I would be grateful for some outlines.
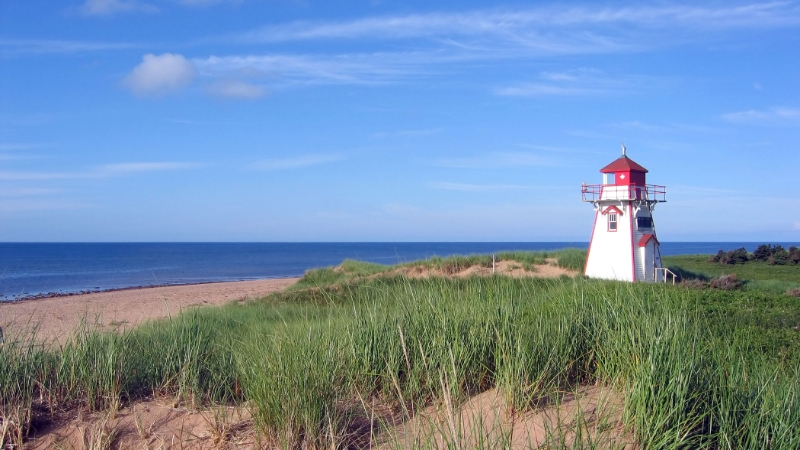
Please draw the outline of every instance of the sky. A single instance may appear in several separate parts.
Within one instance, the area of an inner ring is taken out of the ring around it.
[[[581,203],[580,184],[601,183],[600,169],[618,157],[623,141],[629,157],[648,169],[647,182],[667,187],[667,202],[656,206],[654,218],[660,241],[800,241],[800,2],[520,2],[348,0],[0,0],[0,241],[589,241],[594,214],[591,203]]]

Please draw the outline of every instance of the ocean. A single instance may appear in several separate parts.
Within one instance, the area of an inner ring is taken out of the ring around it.
[[[301,276],[307,269],[337,265],[347,258],[385,264],[392,264],[439,256],[496,253],[509,250],[553,250],[570,247],[587,248],[588,242],[503,242],[421,243],[0,243],[0,302],[34,297],[140,287],[290,277]],[[666,242],[661,244],[662,255],[689,254],[708,254],[743,247],[751,251],[760,243],[706,242]]]

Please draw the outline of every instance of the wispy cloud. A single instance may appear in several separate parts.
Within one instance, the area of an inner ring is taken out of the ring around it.
[[[41,188],[13,188],[5,187],[0,190],[0,197],[30,197],[50,195],[61,192],[61,191],[57,189]]]
[[[257,98],[276,88],[300,85],[377,85],[426,79],[459,70],[467,70],[478,62],[641,51],[651,48],[694,42],[716,29],[800,26],[800,9],[789,2],[738,6],[700,7],[685,6],[610,7],[550,7],[515,10],[477,10],[462,12],[369,17],[348,21],[326,22],[297,22],[270,26],[242,34],[220,38],[224,41],[248,44],[283,42],[324,42],[327,49],[300,53],[260,53],[196,56],[187,61],[181,54],[148,55],[124,81],[137,94],[161,95],[192,83],[195,68],[208,93],[220,97],[246,99]],[[638,79],[634,76],[607,75],[578,70],[570,72],[543,72],[535,79],[522,80],[493,88],[497,95],[527,97],[600,95],[634,90],[653,85],[653,80]],[[370,41],[378,51],[342,50],[334,40]],[[407,50],[380,48],[385,40],[405,40]],[[245,82],[241,73],[250,73]]]
[[[722,115],[722,118],[727,121],[736,123],[758,125],[800,125],[800,108],[782,107],[775,107],[767,110],[750,110],[730,113]]]
[[[545,96],[592,96],[618,93],[631,92],[662,84],[663,80],[652,77],[648,77],[628,75],[619,75],[611,76],[600,71],[582,68],[570,71],[560,72],[543,72],[539,74],[536,81],[525,81],[495,89],[495,94],[503,96],[538,97]]]
[[[641,130],[651,132],[673,132],[684,133],[688,132],[709,133],[720,132],[721,129],[703,125],[687,124],[673,122],[661,123],[657,124],[644,122],[639,120],[628,121],[608,124],[616,128]]]
[[[378,84],[430,73],[429,66],[441,63],[445,60],[438,60],[431,52],[413,52],[409,53],[384,53],[325,55],[280,55],[214,56],[192,60],[203,76],[214,78],[223,78],[242,71],[260,72],[274,83],[333,84]]]
[[[345,159],[342,155],[312,154],[287,158],[278,158],[266,159],[259,161],[253,165],[254,168],[264,170],[279,170],[292,169],[325,164],[336,162]]]
[[[86,15],[113,15],[118,13],[137,12],[151,13],[158,12],[158,8],[150,4],[134,0],[86,0],[81,8],[81,12]]]
[[[699,7],[687,5],[640,6],[628,7],[547,7],[517,10],[486,10],[457,13],[436,13],[375,17],[336,22],[296,22],[284,25],[269,26],[238,36],[242,40],[254,42],[272,42],[329,39],[353,39],[367,37],[377,39],[401,39],[425,37],[493,35],[505,39],[513,40],[528,37],[536,30],[571,27],[600,26],[626,26],[632,28],[649,28],[668,29],[676,26],[706,30],[710,28],[773,27],[800,24],[800,9],[793,2],[772,2],[743,5],[724,5],[716,7]]]
[[[0,153],[0,161],[16,161],[36,159],[43,158],[39,155],[12,153]]]
[[[244,0],[178,0],[178,2],[185,5],[194,6],[205,6],[224,3],[240,3]]]
[[[500,168],[515,167],[548,166],[558,165],[554,159],[533,153],[523,152],[493,152],[485,155],[481,155],[464,157],[441,158],[429,161],[428,164],[444,167],[471,169]]]
[[[99,166],[87,171],[69,172],[42,172],[20,171],[4,171],[0,172],[0,180],[13,181],[31,181],[54,180],[86,179],[97,178],[110,178],[129,174],[162,171],[186,170],[200,167],[203,165],[197,163],[177,162],[134,162],[130,163],[110,164]]]
[[[520,96],[525,97],[548,96],[567,96],[594,95],[606,93],[604,90],[575,87],[561,86],[549,84],[533,83],[523,83],[515,86],[496,89],[497,94],[503,96]]]
[[[144,172],[165,171],[184,170],[197,168],[203,166],[199,163],[181,162],[135,162],[131,163],[110,164],[104,165],[99,168],[99,173],[110,174],[137,173]]]
[[[207,92],[214,96],[222,98],[250,100],[262,97],[267,94],[267,90],[262,86],[243,81],[234,81],[227,80],[214,83],[208,87]]]
[[[12,56],[22,54],[61,54],[115,50],[127,49],[141,47],[141,44],[118,42],[76,41],[70,40],[42,40],[20,39],[0,39],[0,54],[7,56]]]
[[[733,196],[739,198],[746,195],[750,195],[751,193],[744,190],[728,189],[724,188],[703,186],[687,185],[681,185],[679,184],[670,186],[670,190],[674,193],[682,193],[688,196],[699,194],[722,196]]]
[[[436,189],[457,191],[472,192],[488,192],[499,191],[522,190],[553,189],[553,186],[514,185],[512,184],[474,184],[450,182],[434,182],[427,185]]]
[[[0,151],[7,151],[24,150],[37,149],[42,148],[47,146],[44,144],[34,144],[12,143],[0,143]]]
[[[443,128],[434,128],[430,129],[408,130],[393,131],[391,132],[377,132],[372,134],[373,137],[378,138],[406,137],[424,137],[433,135],[441,133],[443,130]]]
[[[92,16],[107,16],[122,13],[154,13],[159,12],[159,8],[151,3],[138,0],[85,0],[80,9],[81,13]],[[174,3],[194,7],[198,7],[207,6],[224,3],[240,3],[244,0],[175,0]]]
[[[607,151],[591,150],[579,148],[572,148],[549,146],[538,145],[532,144],[519,144],[519,147],[526,148],[539,151],[555,153],[562,154],[593,154],[608,155]]]
[[[83,202],[65,200],[61,199],[57,200],[44,200],[34,199],[36,200],[27,199],[16,199],[0,200],[0,211],[5,212],[39,211],[56,210],[66,210],[81,209],[91,207],[91,205]]]

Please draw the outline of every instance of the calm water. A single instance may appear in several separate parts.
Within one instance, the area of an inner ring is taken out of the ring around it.
[[[522,243],[0,243],[0,301],[54,293],[70,293],[147,286],[302,276],[306,269],[336,265],[348,258],[386,264],[410,261],[431,257],[461,254],[486,254],[509,250],[551,250],[569,247],[587,248],[587,242]],[[751,252],[759,243],[662,243],[662,255],[713,253],[720,249],[728,250],[744,246]]]

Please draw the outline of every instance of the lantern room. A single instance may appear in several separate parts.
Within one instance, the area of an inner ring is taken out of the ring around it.
[[[618,186],[625,185],[646,186],[646,173],[649,171],[634,161],[628,158],[624,151],[622,156],[600,170],[603,175],[603,185],[616,185]]]

